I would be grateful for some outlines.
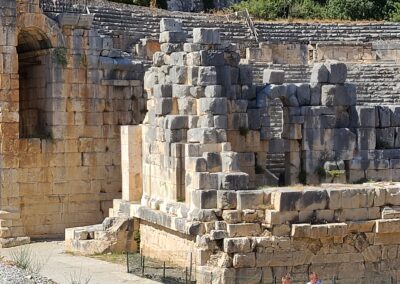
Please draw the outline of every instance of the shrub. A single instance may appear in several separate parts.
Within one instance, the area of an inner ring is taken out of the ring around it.
[[[313,18],[330,19],[353,20],[393,20],[397,21],[400,20],[400,0],[247,0],[233,6],[234,10],[241,10],[248,9],[250,14],[256,17],[266,19],[290,18],[309,19]]]
[[[32,273],[39,273],[42,268],[43,268],[44,262],[44,261],[38,259],[38,257],[32,251],[29,246],[21,246],[21,247],[11,252],[11,259],[15,264],[17,267],[28,271]]]

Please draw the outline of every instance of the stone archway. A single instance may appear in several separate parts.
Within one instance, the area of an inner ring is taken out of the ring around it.
[[[18,42],[17,49],[19,70],[18,68],[19,78],[19,138],[47,138],[50,134],[46,121],[46,109],[50,102],[48,84],[50,78],[54,51],[64,46],[64,42],[62,34],[56,22],[41,14],[36,14],[26,13],[19,16],[17,20],[18,32]]]
[[[19,33],[17,50],[18,54],[19,72],[19,138],[43,138],[47,136],[46,125],[46,115],[45,111],[46,101],[46,83],[48,79],[48,66],[50,59],[50,50],[52,46],[50,41],[43,31],[36,28],[22,29]]]

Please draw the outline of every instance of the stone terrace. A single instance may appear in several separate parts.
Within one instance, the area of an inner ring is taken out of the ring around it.
[[[94,27],[98,29],[100,33],[110,35],[119,38],[130,38],[131,42],[137,42],[140,38],[149,37],[158,38],[159,32],[159,20],[166,17],[180,19],[183,21],[183,26],[186,31],[190,31],[195,27],[217,27],[222,29],[221,35],[223,40],[228,40],[232,42],[248,42],[252,37],[246,25],[242,22],[227,22],[226,17],[217,15],[185,13],[183,12],[171,12],[163,10],[113,3],[101,0],[93,0],[89,8],[91,13],[95,13]],[[258,30],[260,41],[271,41],[308,42],[346,41],[365,42],[379,40],[393,40],[400,39],[400,24],[394,23],[339,23],[294,23],[272,22],[256,22],[255,25]]]
[[[399,73],[400,67],[397,65],[389,63],[377,63],[375,64],[347,64],[348,70],[348,81],[350,81],[357,85],[357,104],[360,105],[384,103],[385,104],[397,104],[400,100],[400,83]],[[261,83],[262,81],[263,70],[266,68],[285,70],[286,74],[285,81],[288,83],[299,83],[310,80],[311,68],[312,67],[298,64],[254,64],[254,78],[256,83]]]

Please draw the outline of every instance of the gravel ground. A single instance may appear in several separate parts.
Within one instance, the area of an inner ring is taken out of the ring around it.
[[[53,284],[57,283],[45,277],[39,275],[30,273],[28,271],[9,265],[0,263],[0,284]]]

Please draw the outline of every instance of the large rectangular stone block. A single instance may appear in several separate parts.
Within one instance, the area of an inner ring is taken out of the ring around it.
[[[280,70],[264,69],[263,74],[263,84],[283,84],[285,79],[285,72],[284,70]]]
[[[182,24],[181,22],[174,19],[168,18],[162,18],[160,22],[160,32],[168,31],[175,32],[181,32],[182,30]]]
[[[216,28],[194,28],[193,31],[193,43],[198,44],[219,44],[221,43],[220,36],[220,30]]]
[[[353,87],[348,84],[343,85],[323,85],[321,92],[321,101],[322,105],[329,106],[352,106],[356,104],[356,93]]]
[[[218,174],[219,178],[218,184],[220,188],[218,189],[227,190],[244,190],[248,188],[249,179],[249,175],[245,173],[241,172],[233,172],[229,173],[222,173]]]
[[[247,253],[252,252],[252,248],[251,243],[249,238],[245,237],[242,237],[238,238],[225,238],[223,242],[223,248],[224,252],[229,253]]]
[[[217,85],[217,72],[215,67],[213,66],[206,66],[208,67],[200,66],[198,72],[198,80],[197,82],[199,86]]]
[[[201,98],[200,97],[198,106],[199,108],[199,114],[223,115],[227,114],[228,109],[227,100],[226,98]]]
[[[236,237],[255,236],[259,236],[261,233],[261,227],[259,223],[243,223],[239,224],[227,224],[227,229],[229,237]]]
[[[240,190],[241,191],[237,191],[237,209],[241,210],[250,209],[260,209],[264,207],[264,191],[262,190],[250,190],[246,191]]]
[[[186,41],[187,34],[184,32],[177,32],[169,31],[165,31],[160,33],[159,42],[162,43],[181,43]]]
[[[202,209],[213,209],[217,208],[217,190],[196,190],[192,191],[192,198],[191,200],[192,204],[195,208]]]

